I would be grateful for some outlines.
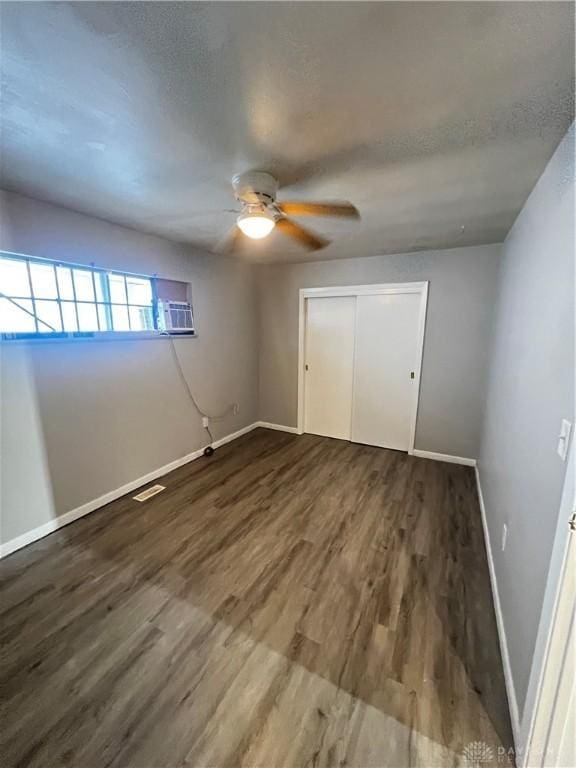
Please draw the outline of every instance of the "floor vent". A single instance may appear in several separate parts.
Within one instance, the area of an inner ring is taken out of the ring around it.
[[[161,491],[165,490],[165,487],[161,485],[155,485],[143,491],[137,495],[132,498],[135,500],[141,502],[145,501],[161,492]]]

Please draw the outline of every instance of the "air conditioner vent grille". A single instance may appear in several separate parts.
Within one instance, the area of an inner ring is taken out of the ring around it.
[[[160,315],[160,319],[163,330],[170,332],[179,332],[194,333],[194,323],[192,309],[191,305],[186,302],[167,301],[163,302],[159,302]]]
[[[161,485],[154,485],[138,494],[132,498],[137,501],[141,502],[145,501],[161,492],[161,491],[165,490],[165,487]]]

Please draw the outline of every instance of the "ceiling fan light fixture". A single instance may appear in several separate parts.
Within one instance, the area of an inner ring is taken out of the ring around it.
[[[244,235],[253,239],[262,239],[269,235],[276,223],[273,215],[264,206],[250,207],[239,215],[236,223]]]

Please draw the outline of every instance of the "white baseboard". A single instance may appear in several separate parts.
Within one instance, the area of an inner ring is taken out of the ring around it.
[[[476,459],[468,458],[433,452],[416,449],[413,449],[412,455],[423,458],[462,465],[476,467]]]
[[[475,470],[477,487],[487,555],[492,593],[496,617],[499,640],[504,673],[508,702],[517,757],[519,760],[520,732],[520,723],[517,699],[511,670],[510,659],[505,628],[499,595],[490,537],[488,528],[486,512],[478,467],[476,466]]]
[[[212,443],[214,449],[218,448],[246,434],[255,429],[259,426],[259,422],[255,422],[240,429],[235,432],[218,439]],[[203,452],[203,448],[200,451],[201,455]]]
[[[55,518],[46,523],[0,545],[0,559],[40,539],[101,507],[198,458],[203,455],[204,448],[202,448],[177,459],[153,471]],[[212,445],[215,449],[224,445],[255,429],[260,423],[253,423],[213,442]]]
[[[256,423],[257,427],[265,428],[280,431],[286,432],[294,434],[299,434],[299,431],[297,427],[293,427],[262,421]]]

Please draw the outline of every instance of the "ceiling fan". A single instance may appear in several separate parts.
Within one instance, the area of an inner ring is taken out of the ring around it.
[[[330,241],[295,222],[289,216],[323,216],[359,219],[360,215],[355,206],[348,202],[330,202],[276,201],[278,182],[269,172],[252,171],[233,176],[232,185],[236,198],[242,205],[236,224],[221,250],[229,253],[238,248],[245,237],[253,239],[261,239],[267,237],[275,227],[283,234],[310,250],[318,250],[328,245]]]

